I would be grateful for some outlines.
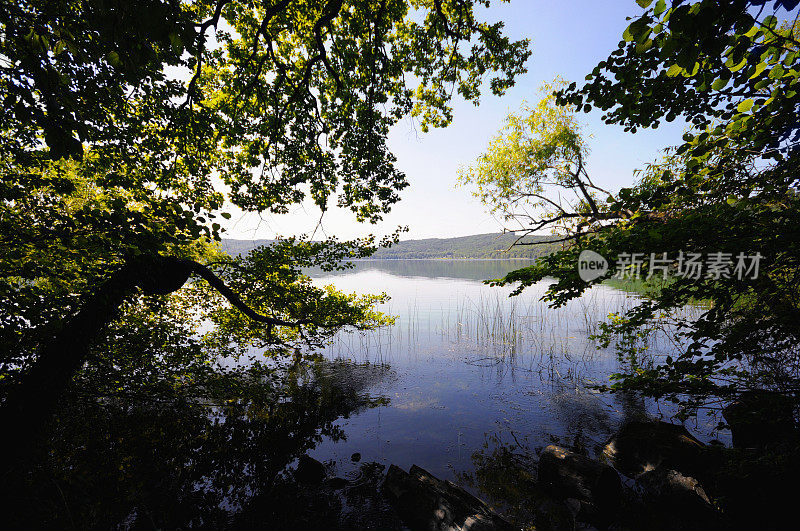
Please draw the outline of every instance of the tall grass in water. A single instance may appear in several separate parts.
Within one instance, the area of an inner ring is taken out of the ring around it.
[[[623,313],[642,300],[637,295],[598,285],[560,308],[552,308],[539,299],[539,294],[509,298],[500,290],[493,290],[473,298],[455,295],[438,308],[421,306],[416,301],[408,304],[395,325],[364,333],[338,334],[328,349],[329,355],[360,361],[389,362],[402,359],[413,361],[421,356],[450,357],[473,366],[495,368],[499,374],[520,371],[538,374],[544,379],[575,383],[607,373],[616,372],[623,360],[617,358],[612,347],[598,350],[594,338],[611,314]],[[645,362],[648,356],[664,355],[681,346],[674,333],[674,317],[691,317],[699,312],[698,308],[688,307],[681,314],[665,318],[637,337],[637,363]],[[393,314],[392,308],[386,308],[387,313]]]

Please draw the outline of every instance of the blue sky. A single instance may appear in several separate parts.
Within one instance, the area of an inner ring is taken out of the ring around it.
[[[408,120],[398,124],[390,134],[389,144],[398,159],[398,167],[406,173],[410,186],[401,193],[401,200],[379,225],[359,224],[349,211],[328,211],[315,237],[326,235],[347,238],[392,232],[398,225],[407,225],[411,229],[402,239],[456,236],[500,231],[503,225],[487,213],[487,209],[472,198],[468,189],[456,187],[458,168],[471,163],[486,149],[489,139],[498,132],[507,113],[517,110],[523,101],[536,102],[540,84],[558,77],[581,83],[586,75],[616,47],[627,24],[626,17],[634,16],[642,11],[634,0],[593,1],[579,0],[513,0],[509,3],[494,2],[486,14],[489,20],[504,20],[508,34],[515,39],[529,37],[533,53],[527,64],[529,73],[518,79],[516,86],[500,98],[484,93],[480,107],[461,101],[454,102],[454,121],[450,127],[423,134]],[[580,115],[585,133],[593,136],[588,142],[591,151],[586,167],[595,183],[613,191],[634,181],[633,170],[658,158],[661,149],[679,142],[685,126],[677,121],[655,130],[640,131],[635,134],[625,133],[621,127],[606,125],[600,120],[601,112]],[[224,237],[250,239],[311,233],[318,224],[320,213],[313,205],[302,205],[284,216],[243,214],[234,211],[231,220],[224,225],[227,231]]]

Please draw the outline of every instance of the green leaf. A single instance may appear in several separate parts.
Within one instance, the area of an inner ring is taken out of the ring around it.
[[[647,8],[652,2],[652,0],[636,0],[637,4],[641,7],[643,8]]]
[[[116,51],[112,51],[108,53],[106,57],[108,61],[111,65],[115,67],[119,67],[121,63],[119,55]]]
[[[769,86],[771,83],[770,79],[766,78],[764,78],[755,83],[754,87],[756,90],[760,90],[765,88]]]
[[[623,35],[623,40],[627,42],[631,42],[635,39],[634,38],[630,30],[632,28],[629,26],[624,30]]]
[[[654,8],[654,15],[657,16],[661,15],[666,9],[666,4],[665,0],[658,0]]]
[[[642,43],[638,43],[635,48],[635,52],[639,54],[640,54],[649,49],[653,46],[653,40],[651,39],[647,39],[646,41]]]
[[[712,83],[711,88],[714,90],[722,90],[728,84],[729,80],[730,79],[718,78]]]
[[[767,62],[760,62],[756,67],[754,73],[748,78],[751,79],[751,80],[761,75],[761,73],[765,70],[767,66]]]
[[[785,71],[784,67],[780,64],[777,64],[771,69],[769,74],[769,78],[774,79],[779,79],[784,76]]]
[[[741,60],[741,62],[735,65],[731,66],[729,66],[729,70],[732,72],[736,72],[744,67],[747,63],[748,62],[746,57]],[[730,60],[728,61],[732,63]]]
[[[752,107],[754,103],[753,99],[751,97],[740,102],[737,106],[737,111],[741,113],[748,112]]]
[[[753,25],[744,35],[745,37],[752,38],[759,32],[760,28],[757,26]]]
[[[227,212],[223,212],[220,214],[223,218],[228,219],[232,218],[231,217],[231,214]]]
[[[169,40],[174,51],[179,52],[183,49],[183,43],[179,35],[175,32],[171,32],[168,36]]]
[[[665,74],[669,77],[675,77],[680,74],[683,70],[683,68],[676,64],[671,65]]]
[[[690,77],[694,76],[698,73],[700,68],[700,64],[699,62],[695,62],[691,70],[685,69],[683,73],[684,77]]]

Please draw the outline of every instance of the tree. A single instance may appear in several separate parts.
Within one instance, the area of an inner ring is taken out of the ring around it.
[[[19,426],[18,446],[79,369],[105,356],[95,350],[114,331],[113,341],[125,343],[126,327],[113,325],[117,309],[137,297],[147,312],[169,304],[180,308],[188,331],[206,314],[253,344],[267,345],[273,355],[291,353],[299,343],[314,344],[342,325],[374,326],[382,320],[371,308],[376,298],[359,299],[330,290],[312,288],[300,267],[315,264],[334,269],[342,259],[366,255],[376,246],[374,237],[351,242],[288,240],[243,259],[222,258],[213,249],[227,203],[248,211],[281,213],[308,196],[324,211],[332,201],[353,211],[359,221],[378,221],[407,184],[385,142],[390,127],[405,115],[417,116],[422,128],[447,126],[451,119],[450,95],[455,88],[463,98],[477,102],[485,75],[494,72],[489,88],[498,95],[511,86],[529,54],[526,41],[513,42],[502,35],[502,25],[479,22],[473,1],[352,1],[145,0],[138,2],[93,0],[3,2],[0,11],[0,94],[6,111],[0,117],[0,217],[3,258],[0,278],[5,424]],[[178,291],[192,275],[212,283],[214,294],[195,281],[188,290]],[[181,334],[170,334],[153,348],[169,351]],[[232,316],[219,294],[248,317]],[[185,82],[173,72],[187,71]]]
[[[661,272],[647,258],[668,256],[670,278],[652,297],[606,326],[605,340],[631,333],[687,304],[702,300],[709,303],[700,319],[675,319],[684,346],[673,355],[654,360],[654,366],[629,365],[611,388],[641,391],[681,403],[687,415],[749,389],[772,389],[797,398],[800,301],[798,289],[798,180],[800,43],[794,2],[664,2],[637,2],[647,9],[630,23],[617,50],[591,72],[583,88],[574,83],[556,92],[556,101],[566,109],[583,110],[602,109],[606,123],[620,124],[632,132],[681,117],[691,125],[680,145],[667,150],[663,160],[643,168],[637,184],[596,200],[593,208],[587,195],[574,211],[578,223],[567,228],[568,247],[494,282],[498,284],[520,282],[519,290],[550,275],[558,278],[545,297],[557,305],[577,296],[603,277],[587,284],[579,278],[576,266],[580,250],[592,249],[619,266],[626,253],[643,253],[642,277]],[[718,259],[720,274],[704,270],[699,279],[680,274],[688,253],[699,253],[704,260]],[[760,269],[738,278],[734,271],[739,257],[760,256]],[[560,220],[552,216],[543,218],[545,228]],[[490,204],[499,204],[494,194],[488,194]],[[581,152],[572,148],[573,160]]]
[[[461,169],[459,184],[475,187],[474,195],[506,221],[515,222],[520,228],[506,229],[520,234],[514,245],[542,245],[543,241],[524,242],[524,237],[547,228],[561,237],[547,240],[551,243],[571,241],[591,230],[595,224],[613,218],[613,214],[598,206],[601,200],[597,194],[608,196],[609,192],[597,186],[591,179],[583,162],[589,152],[573,107],[566,105],[556,105],[554,88],[565,86],[563,80],[557,79],[555,84],[544,84],[541,89],[543,97],[534,108],[523,104],[520,114],[512,113],[500,134],[491,140],[486,153],[480,157],[475,165]]]

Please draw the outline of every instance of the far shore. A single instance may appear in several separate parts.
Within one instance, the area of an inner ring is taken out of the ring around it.
[[[535,258],[512,257],[506,258],[466,258],[444,257],[432,257],[428,258],[359,258],[346,260],[355,262],[368,261],[507,261],[511,260],[518,261],[535,261]]]

